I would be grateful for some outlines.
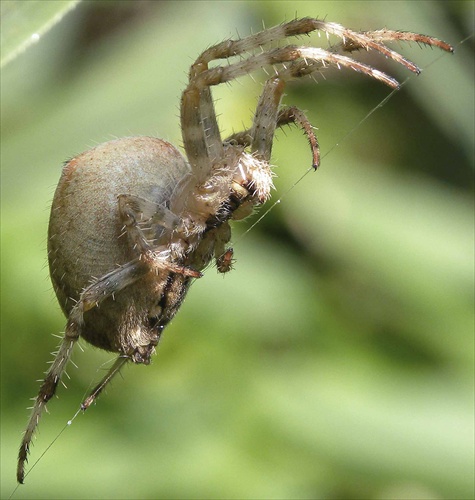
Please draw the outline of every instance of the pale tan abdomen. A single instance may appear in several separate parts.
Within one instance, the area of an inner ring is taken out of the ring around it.
[[[132,194],[146,198],[157,203],[166,203],[176,185],[189,171],[189,166],[179,152],[167,142],[152,137],[129,137],[105,143],[72,159],[65,166],[53,200],[48,235],[48,255],[51,277],[59,302],[67,316],[81,292],[93,279],[101,276],[136,257],[129,245],[118,214],[117,195],[122,194]]]

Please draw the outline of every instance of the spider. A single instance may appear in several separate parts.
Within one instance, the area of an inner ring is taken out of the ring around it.
[[[177,312],[193,280],[202,276],[202,272],[214,258],[219,272],[224,273],[232,269],[233,251],[228,245],[231,238],[230,220],[243,220],[268,199],[273,186],[270,162],[275,130],[287,124],[295,124],[303,130],[309,141],[314,169],[320,165],[319,146],[313,128],[303,111],[291,106],[280,106],[287,81],[319,72],[325,66],[353,69],[396,89],[398,83],[393,77],[346,54],[360,49],[377,52],[416,73],[421,72],[415,64],[384,44],[388,41],[415,42],[453,52],[451,45],[435,38],[415,33],[387,30],[356,32],[334,23],[312,18],[294,20],[241,39],[224,41],[204,51],[190,68],[188,84],[181,97],[181,127],[186,160],[172,144],[153,137],[130,137],[106,142],[66,162],[53,200],[48,235],[48,254],[51,279],[60,305],[67,319],[64,337],[40,388],[19,450],[17,480],[23,484],[31,440],[47,402],[52,398],[79,336],[98,348],[118,353],[118,357],[106,375],[81,404],[82,411],[91,405],[122,366],[128,362],[148,364],[166,326]],[[210,88],[264,68],[274,72],[264,84],[254,116],[252,127],[221,140]],[[326,49],[292,44],[272,48],[272,43],[315,31],[337,36],[341,42]],[[228,64],[209,66],[215,60],[227,60]]]

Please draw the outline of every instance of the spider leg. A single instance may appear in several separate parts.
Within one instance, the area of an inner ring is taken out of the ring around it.
[[[97,279],[90,285],[82,291],[78,301],[69,314],[66,330],[55,358],[42,383],[34,404],[20,448],[18,455],[17,480],[22,484],[25,476],[25,465],[34,433],[48,401],[53,397],[64,370],[70,358],[74,345],[79,338],[84,321],[82,317],[84,313],[138,280],[152,270],[158,271],[162,269],[197,278],[202,274],[189,267],[177,265],[167,260],[168,253],[152,248],[133,216],[140,212],[146,214],[152,220],[158,220],[160,225],[167,229],[177,226],[181,221],[167,209],[142,199],[123,196],[120,200],[120,212],[131,238],[143,253],[137,258]],[[106,376],[83,403],[81,407],[85,409],[89,407],[114,375],[119,371],[121,367],[130,357],[120,357]]]
[[[414,42],[439,48],[453,53],[453,47],[439,39],[416,33],[383,30],[363,32],[355,32],[335,23],[312,18],[304,18],[294,20],[238,40],[227,40],[209,48],[200,55],[190,69],[189,83],[182,96],[181,109],[181,121],[184,146],[189,160],[195,173],[200,181],[205,180],[212,167],[212,163],[222,157],[223,153],[221,147],[215,114],[209,87],[230,81],[269,65],[291,63],[290,68],[277,71],[279,77],[285,80],[309,74],[327,65],[348,67],[381,81],[394,88],[399,86],[395,79],[372,67],[359,62],[352,58],[335,53],[339,49],[348,52],[358,49],[373,50],[417,73],[421,71],[415,64],[383,43],[389,41]],[[319,31],[341,38],[341,43],[326,50],[317,48],[289,46],[274,49],[265,50],[265,46],[287,37],[309,34],[314,31]],[[227,59],[236,56],[242,56],[240,61],[224,66],[208,67],[212,60]],[[253,55],[252,51],[262,48],[262,54]],[[242,55],[251,53],[248,57]]]
[[[141,221],[147,221],[172,231],[181,225],[181,219],[163,205],[158,204],[141,197],[129,194],[120,194],[118,198],[120,216],[127,224],[132,225]]]
[[[314,128],[303,111],[294,106],[289,106],[281,109],[278,114],[276,128],[280,128],[288,124],[293,123],[299,125],[304,132],[308,139],[311,147],[313,160],[313,167],[318,168],[320,159],[319,147],[317,138],[314,132]],[[228,143],[242,146],[245,148],[250,146],[252,142],[251,129],[249,129],[235,133],[225,139],[224,143]]]
[[[228,66],[218,66],[205,71],[197,76],[193,83],[194,86],[203,87],[216,85],[233,80],[239,77],[253,72],[263,67],[296,62],[275,72],[282,77],[286,76],[285,80],[305,76],[327,65],[338,67],[346,67],[365,74],[393,88],[399,87],[399,82],[385,73],[345,55],[338,54],[321,48],[288,45],[284,47],[276,48],[248,58]]]
[[[204,131],[207,148],[208,149],[207,154],[209,160],[213,163],[223,156],[223,145],[218,125],[214,106],[210,88],[206,87],[200,91],[200,111],[202,123],[202,127]]]
[[[203,52],[197,59],[192,68],[199,67],[207,69],[208,64],[213,60],[222,59],[240,55],[276,41],[289,37],[308,34],[314,31],[319,31],[339,37],[342,41],[345,50],[353,50],[359,48],[367,50],[375,50],[417,72],[415,65],[411,62],[405,59],[397,52],[385,46],[380,42],[389,41],[397,41],[414,42],[436,47],[449,52],[454,52],[452,46],[436,38],[421,34],[410,32],[404,32],[385,29],[381,30],[357,32],[346,28],[339,24],[308,17],[306,18],[296,19],[237,40],[227,40],[213,46]]]
[[[128,264],[109,273],[94,282],[81,293],[80,298],[69,314],[64,336],[52,364],[47,373],[41,385],[32,410],[24,436],[21,443],[18,457],[17,476],[18,483],[23,483],[25,472],[25,466],[32,438],[47,403],[54,395],[59,382],[72,353],[73,348],[80,336],[84,322],[83,313],[98,305],[104,300],[134,282],[150,270],[142,263],[137,260]]]
[[[212,164],[220,159],[223,155],[223,151],[222,142],[218,126],[210,89],[205,86],[200,87],[196,87],[189,85],[182,95],[181,104],[181,125],[184,147],[189,161],[193,171],[199,182],[204,181],[209,175]]]
[[[363,32],[362,34],[377,42],[393,41],[414,42],[439,48],[447,52],[454,53],[454,48],[449,44],[439,39],[425,35],[411,32],[398,31],[385,29]],[[346,48],[344,43],[344,50],[350,50],[348,46]]]
[[[79,300],[70,312],[64,336],[54,360],[43,381],[33,407],[24,436],[21,443],[18,457],[17,476],[18,483],[23,483],[25,474],[25,466],[32,438],[47,403],[54,395],[59,382],[72,353],[73,348],[80,336],[83,323],[83,313],[99,305],[102,301],[116,293],[137,280],[146,273],[149,272],[149,268],[137,259],[130,263],[107,274],[93,283],[82,292]],[[119,358],[107,375],[84,402],[81,408],[86,410],[112,377],[129,358]]]
[[[136,196],[123,194],[118,196],[119,212],[120,217],[126,228],[131,245],[139,254],[136,264],[135,272],[131,271],[131,278],[135,281],[141,276],[139,263],[143,263],[146,272],[151,269],[157,271],[164,270],[196,278],[201,277],[201,273],[190,267],[176,264],[170,260],[170,252],[166,242],[162,245],[153,245],[147,237],[146,233],[157,234],[157,226],[173,231],[183,225],[181,219],[165,207]],[[97,288],[110,286],[109,276],[119,270],[115,270],[104,277],[96,284]],[[127,287],[127,280],[128,276],[120,276]],[[142,226],[149,223],[148,229]],[[136,271],[140,275],[135,278]]]
[[[112,379],[115,375],[119,373],[121,368],[130,360],[129,356],[120,355],[116,360],[105,376],[96,387],[92,390],[90,394],[81,404],[81,410],[86,411],[97,398],[106,386]]]
[[[285,81],[280,78],[276,77],[268,80],[265,84],[264,89],[259,99],[256,109],[251,132],[251,152],[258,158],[269,162],[270,160],[274,134],[277,122],[278,111],[285,87]]]
[[[198,111],[200,89],[230,81],[266,66],[283,65],[276,72],[276,77],[269,80],[259,101],[258,108],[268,109],[269,113],[258,111],[251,132],[252,141],[251,146],[258,156],[269,159],[272,145],[272,140],[277,121],[278,109],[285,84],[289,80],[308,75],[319,70],[326,65],[349,68],[361,72],[394,88],[398,87],[398,82],[387,74],[347,56],[338,54],[319,48],[289,45],[255,55],[233,64],[195,71],[198,65],[192,67],[193,77],[190,77],[190,82],[182,97],[182,125],[185,148],[194,169],[201,180],[205,179],[212,165],[208,161],[206,140]],[[313,148],[314,160],[318,160],[318,156]],[[315,142],[312,138],[311,144],[314,149]],[[318,161],[314,161],[314,165],[318,165]],[[194,106],[190,105],[194,99]]]
[[[320,164],[320,153],[318,141],[313,127],[303,111],[294,106],[282,108],[279,113],[276,126],[281,127],[287,124],[293,123],[301,127],[308,139],[312,154],[312,167],[316,170]]]
[[[264,156],[269,162],[274,131],[270,121],[275,115],[275,109],[270,114],[268,108],[274,104],[271,104],[279,99],[279,95],[281,91],[277,90],[277,95],[273,96],[272,94],[275,89],[279,89],[279,85],[275,85],[274,79],[271,79],[262,94],[256,110],[255,122],[264,119],[265,123],[255,123],[253,128],[232,135],[225,140],[226,143],[232,143],[246,147],[253,145],[253,136],[256,130],[265,130],[268,132],[267,136],[261,134],[260,141],[264,151]],[[313,128],[310,122],[303,111],[294,106],[282,108],[277,114],[276,125],[274,128],[279,128],[291,123],[295,124],[301,127],[307,137],[311,148],[312,156],[312,165],[314,169],[317,169],[320,163],[320,152],[317,138]]]
[[[47,373],[37,396],[29,419],[28,424],[19,449],[17,471],[17,482],[23,483],[25,475],[25,467],[32,439],[42,414],[46,407],[47,402],[52,398],[56,391],[57,386],[68,362],[71,356],[72,350],[80,335],[82,321],[82,311],[79,302],[72,310],[66,328],[65,333],[58,351],[52,364]]]
[[[96,279],[86,288],[81,292],[79,300],[75,307],[80,307],[83,313],[88,311],[94,307],[98,306],[101,302],[119,292],[132,284],[151,270],[138,258],[104,275],[100,278]]]
[[[302,111],[295,107],[286,107],[279,111],[278,110],[285,86],[285,80],[280,75],[286,76],[287,70],[283,70],[278,77],[274,77],[267,81],[258,103],[255,114],[253,126],[249,134],[252,139],[251,145],[251,151],[259,157],[268,162],[270,161],[275,128],[291,123],[295,123],[301,127],[308,138],[312,153],[313,162],[312,165],[314,169],[318,168],[320,161],[320,155],[318,141],[311,125],[308,119]]]

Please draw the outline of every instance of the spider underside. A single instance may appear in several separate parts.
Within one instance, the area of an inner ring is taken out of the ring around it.
[[[23,484],[30,443],[44,408],[53,395],[70,358],[73,347],[81,335],[93,345],[120,354],[111,369],[80,406],[84,410],[90,406],[115,374],[129,361],[148,364],[164,328],[177,312],[193,279],[201,277],[201,272],[214,258],[219,272],[228,272],[232,266],[233,251],[228,245],[231,238],[230,220],[244,219],[269,198],[272,187],[271,153],[275,129],[288,124],[295,124],[303,130],[309,141],[314,169],[319,165],[319,147],[313,128],[303,111],[291,106],[280,106],[287,81],[316,73],[326,66],[354,69],[395,89],[399,85],[395,79],[374,67],[357,61],[350,53],[359,49],[376,52],[416,73],[420,71],[416,65],[384,44],[389,41],[414,42],[453,52],[452,46],[435,38],[414,33],[386,30],[355,32],[333,23],[311,18],[294,20],[241,39],[224,41],[204,51],[190,68],[188,84],[181,98],[181,127],[186,159],[171,145],[158,139],[140,137],[123,139],[106,143],[67,162],[53,201],[48,241],[50,268],[54,288],[67,319],[64,338],[39,390],[19,451],[17,481]],[[91,271],[86,251],[77,259],[75,273],[71,271],[73,233],[67,234],[74,222],[63,220],[75,206],[74,198],[80,190],[83,172],[104,158],[108,159],[100,174],[105,176],[96,186],[108,185],[109,165],[116,166],[126,178],[109,201],[97,199],[97,206],[105,208],[96,218],[110,227],[101,227],[102,240],[97,243],[99,254],[105,247],[102,265]],[[210,88],[266,67],[273,74],[265,83],[256,108],[251,128],[235,134],[223,141],[218,126]],[[288,37],[309,34],[312,30],[339,37],[340,42],[326,49],[290,44],[272,48],[272,44]],[[152,162],[171,175],[161,187],[137,184],[139,165]],[[209,62],[225,59],[230,63],[209,68]],[[131,168],[125,159],[132,156],[134,160]]]

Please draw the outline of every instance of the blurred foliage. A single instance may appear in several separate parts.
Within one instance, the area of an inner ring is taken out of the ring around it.
[[[0,67],[11,61],[25,50],[33,43],[37,42],[44,34],[63,18],[66,13],[78,4],[79,0],[71,0],[59,2],[55,0],[31,0],[27,1],[19,0],[4,0],[0,4],[2,24],[1,25],[1,60]]]
[[[196,282],[179,314],[168,328],[152,367],[129,366],[90,410],[72,422],[15,493],[14,498],[369,498],[402,499],[473,498],[474,443],[473,356],[473,164],[474,116],[473,73],[472,2],[289,2],[83,2],[37,42],[2,70],[2,275],[2,349],[1,490],[3,499],[14,490],[16,453],[27,416],[25,409],[57,341],[52,337],[65,327],[49,283],[45,252],[48,209],[63,160],[114,136],[153,135],[181,144],[177,107],[189,65],[202,49],[226,38],[245,35],[295,16],[319,16],[358,29],[391,28],[424,32],[457,44],[455,57],[415,46],[400,48],[425,69],[418,78],[384,60],[377,63],[409,82],[366,120],[362,119],[389,94],[389,90],[361,75],[330,69],[316,79],[289,84],[284,102],[304,108],[316,126],[324,157],[321,169],[299,181],[311,162],[306,140],[295,129],[278,132],[273,159],[277,173],[275,197],[284,197],[248,234],[249,221],[235,225],[236,269],[223,278],[211,268]],[[111,361],[112,355],[88,347],[76,350],[69,380],[45,415],[30,461],[30,468],[73,415],[85,393]],[[260,86],[247,77],[237,84],[215,88],[220,122],[226,135],[250,122]]]

